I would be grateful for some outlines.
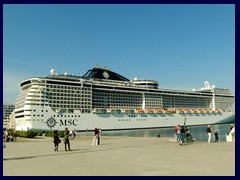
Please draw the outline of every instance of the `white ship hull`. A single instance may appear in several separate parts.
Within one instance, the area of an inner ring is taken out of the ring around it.
[[[34,121],[27,121],[26,119],[18,120],[16,130],[24,130],[24,131],[33,129],[44,130],[63,130],[67,127],[72,130],[74,129],[80,131],[92,130],[95,128],[99,128],[110,131],[119,130],[142,129],[152,128],[171,127],[178,125],[178,124],[183,125],[186,120],[186,125],[200,125],[211,124],[230,123],[235,121],[235,114],[223,112],[219,113],[186,113],[182,114],[172,113],[147,113],[141,114],[135,113],[130,115],[128,114],[113,114],[109,113],[105,114],[66,114],[68,113],[63,114],[52,112],[50,107],[46,108],[45,106],[44,111],[48,110],[48,113],[42,114],[44,118]],[[34,110],[40,107],[32,107]],[[39,109],[40,112],[43,109]]]

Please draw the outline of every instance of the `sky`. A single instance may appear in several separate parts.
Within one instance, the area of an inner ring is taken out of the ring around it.
[[[180,4],[176,5],[160,4],[123,4],[119,5],[109,4],[87,5],[89,4],[48,4],[44,5],[34,4],[3,4],[3,103],[14,103],[20,92],[19,83],[30,77],[44,77],[50,74],[50,69],[54,69],[59,75],[64,73],[82,75],[96,65],[109,67],[114,71],[126,77],[131,80],[136,77],[140,79],[157,80],[160,88],[186,90],[199,89],[203,87],[206,80],[212,85],[222,88],[228,88],[235,94],[235,4]]]

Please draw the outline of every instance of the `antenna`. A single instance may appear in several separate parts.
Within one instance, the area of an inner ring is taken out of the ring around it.
[[[205,81],[204,84],[206,89],[211,89],[211,87],[208,81]]]

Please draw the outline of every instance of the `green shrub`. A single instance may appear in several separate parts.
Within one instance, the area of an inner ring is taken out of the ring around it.
[[[46,137],[53,137],[54,133],[54,131],[46,131],[45,134]],[[64,136],[64,131],[58,131],[59,137],[63,138]]]

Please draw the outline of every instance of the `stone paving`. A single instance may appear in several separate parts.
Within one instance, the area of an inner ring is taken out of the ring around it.
[[[26,139],[24,140],[19,138],[17,142],[6,142],[7,147],[3,149],[3,176],[235,176],[235,143],[223,142],[214,143],[200,142],[187,143],[180,147],[176,142],[172,142],[166,137],[126,137],[102,136],[100,146],[92,146],[92,137],[80,137],[70,140],[72,151],[65,152],[63,140],[58,152],[54,152],[52,138],[43,137],[39,137],[35,139]]]

